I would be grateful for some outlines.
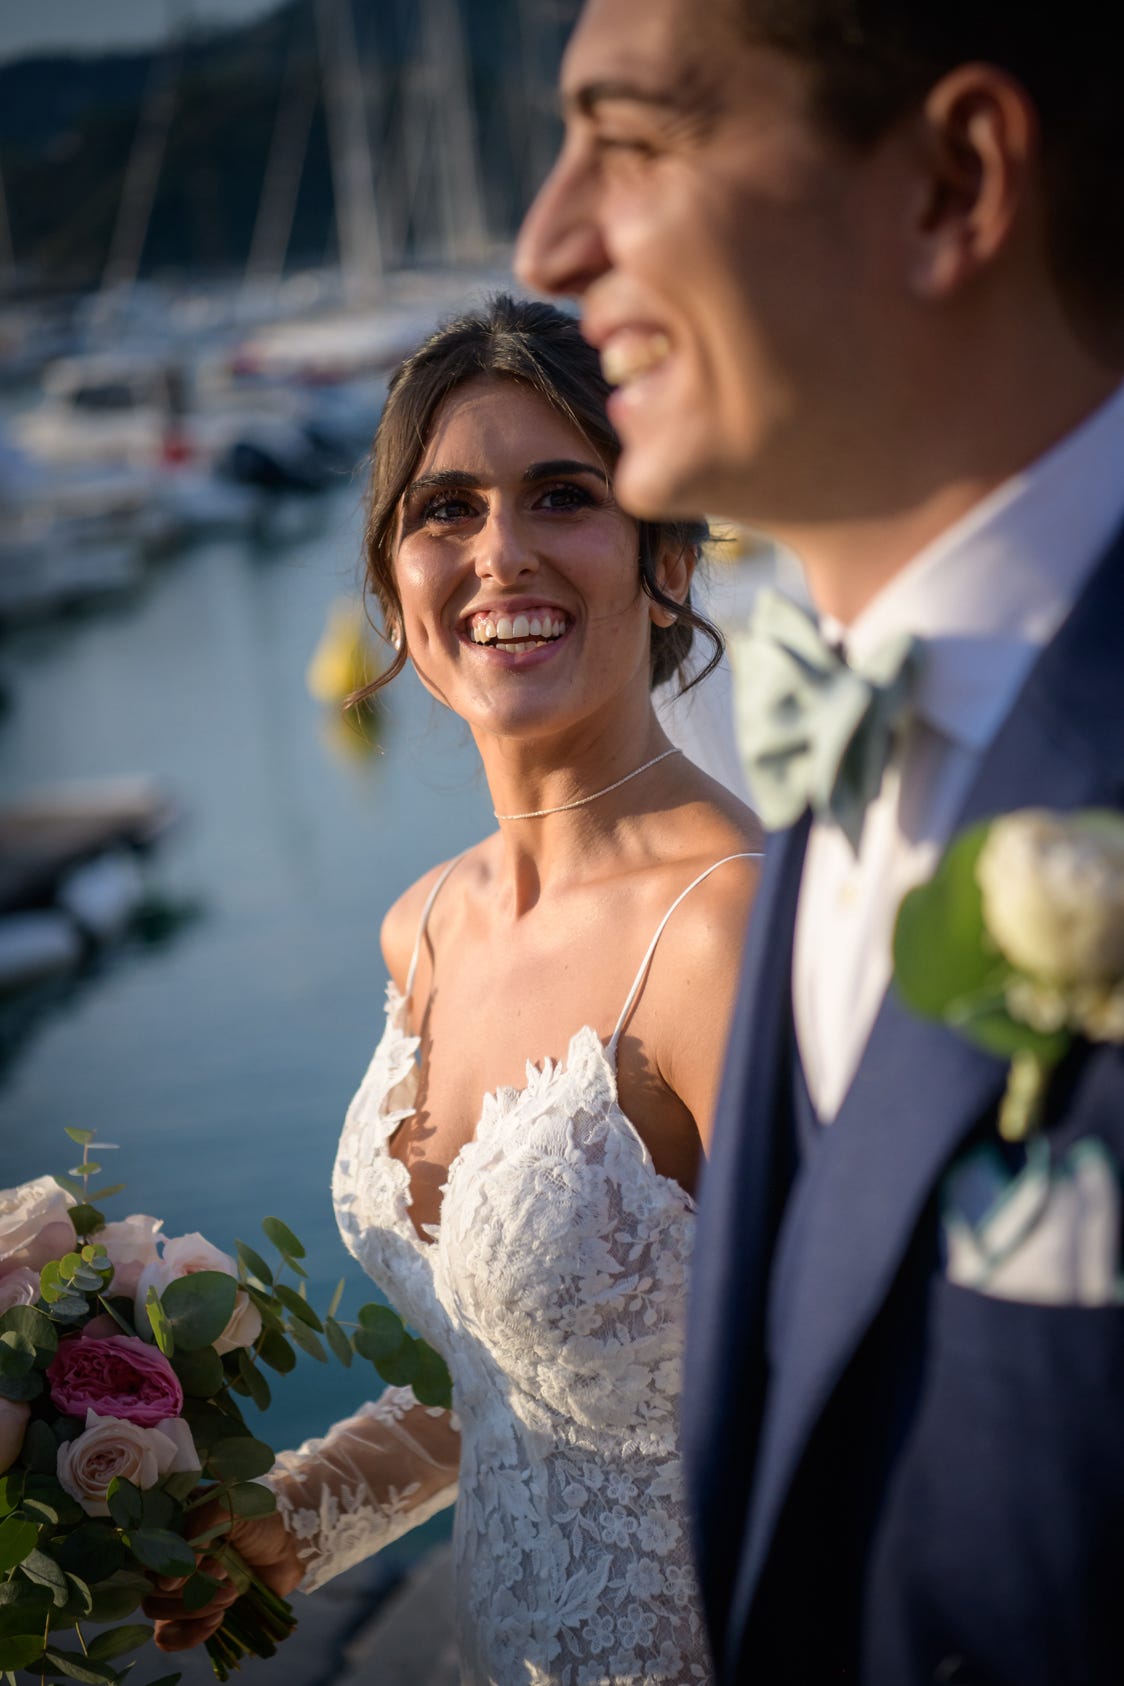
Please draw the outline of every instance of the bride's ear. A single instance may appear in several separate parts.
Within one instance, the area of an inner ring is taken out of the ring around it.
[[[686,601],[699,555],[694,545],[669,546],[663,549],[656,561],[655,572],[656,581],[663,594],[681,604]],[[677,618],[673,612],[655,601],[649,603],[649,615],[653,624],[660,627],[671,627]]]

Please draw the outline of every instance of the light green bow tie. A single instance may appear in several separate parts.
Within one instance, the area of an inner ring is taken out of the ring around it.
[[[736,686],[737,734],[754,803],[766,829],[781,829],[794,823],[809,805],[816,816],[834,819],[857,852],[866,807],[878,791],[895,734],[904,722],[920,655],[917,641],[905,634],[890,641],[864,663],[851,665],[825,641],[814,619],[793,601],[768,588],[759,594],[748,632],[730,643]]]

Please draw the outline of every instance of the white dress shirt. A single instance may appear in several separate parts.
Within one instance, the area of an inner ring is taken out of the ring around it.
[[[816,821],[811,832],[798,901],[793,968],[793,1003],[797,1038],[811,1097],[822,1121],[834,1118],[851,1082],[892,973],[891,944],[896,912],[905,893],[931,875],[951,834],[977,765],[1010,710],[1037,654],[1054,636],[1124,517],[1124,392],[1123,388],[1039,460],[998,488],[909,562],[846,629],[825,619],[824,631],[860,660],[897,633],[910,632],[926,641],[914,713],[867,814],[857,858],[833,821]]]

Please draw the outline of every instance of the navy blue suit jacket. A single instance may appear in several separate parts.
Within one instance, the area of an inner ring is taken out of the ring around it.
[[[912,1017],[890,988],[839,1116],[808,1155],[793,1148],[791,966],[794,914],[809,821],[772,837],[751,928],[710,1165],[704,1182],[690,1310],[684,1422],[686,1468],[704,1602],[721,1681],[759,1686],[818,1686],[845,1680],[868,1686],[1119,1686],[1124,1680],[1124,1307],[1037,1306],[993,1299],[950,1284],[938,1265],[936,1191],[952,1160],[992,1131],[1007,1068],[938,1025]],[[1023,806],[1124,806],[1124,538],[1101,562],[1065,624],[1034,666],[1015,707],[983,760],[957,825]],[[1101,1139],[1124,1166],[1124,1048],[1080,1045],[1054,1077],[1045,1129],[1055,1155],[1085,1136]]]

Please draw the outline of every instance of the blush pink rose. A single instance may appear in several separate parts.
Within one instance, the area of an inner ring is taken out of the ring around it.
[[[0,1276],[0,1314],[16,1306],[33,1306],[38,1299],[40,1292],[40,1278],[38,1272],[26,1267],[17,1267]]]
[[[199,1469],[199,1460],[187,1422],[174,1417],[147,1428],[111,1417],[101,1417],[91,1409],[87,1414],[85,1431],[72,1442],[64,1442],[57,1450],[57,1478],[62,1486],[91,1516],[108,1516],[107,1490],[114,1478],[125,1478],[141,1489],[152,1488],[169,1473]]]
[[[112,1294],[133,1296],[143,1269],[158,1259],[157,1238],[163,1221],[146,1214],[132,1214],[124,1219],[106,1224],[92,1239],[105,1247],[110,1262],[114,1267],[111,1289]]]
[[[0,1276],[16,1268],[39,1269],[44,1264],[63,1255],[74,1248],[77,1239],[67,1213],[72,1202],[51,1177],[45,1176],[9,1189],[0,1189]]]
[[[90,1339],[82,1337],[64,1340],[46,1372],[52,1400],[60,1412],[84,1418],[88,1410],[149,1427],[181,1413],[184,1399],[181,1384],[167,1359],[157,1349],[139,1338],[120,1336]]]

